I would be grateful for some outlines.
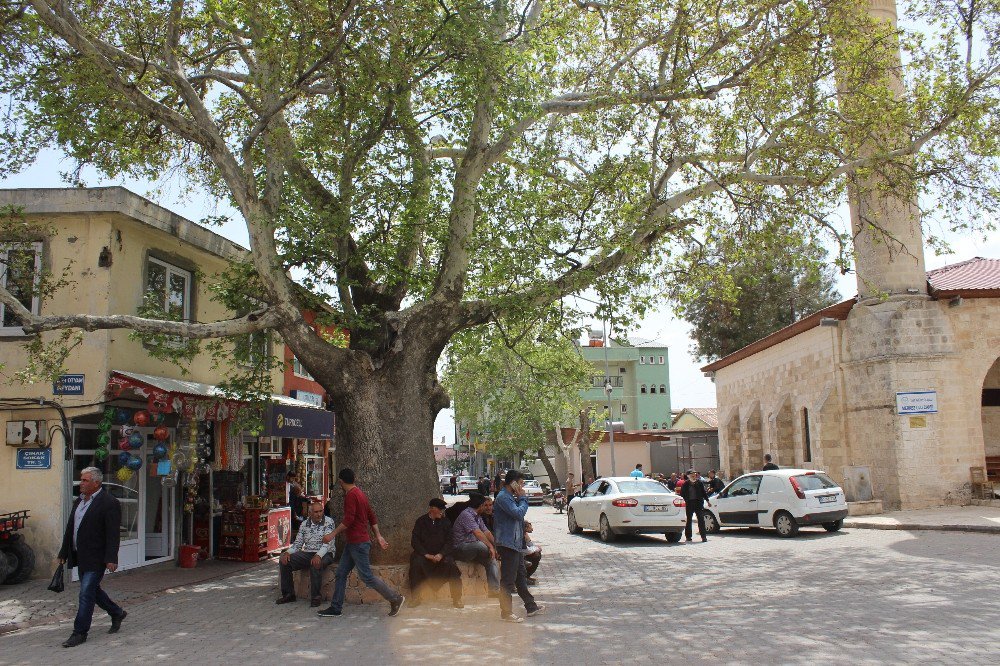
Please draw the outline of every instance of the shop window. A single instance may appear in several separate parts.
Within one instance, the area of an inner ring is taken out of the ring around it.
[[[192,274],[188,271],[176,267],[154,258],[148,258],[145,295],[146,305],[162,309],[173,321],[190,321]]]
[[[42,242],[0,245],[0,284],[31,312],[36,315],[40,313],[40,299],[37,292],[38,281],[41,273],[41,264]],[[22,328],[10,309],[0,302],[0,335],[24,335]]]
[[[306,370],[297,357],[293,356],[292,364],[293,374],[298,377],[310,380],[314,379],[308,371]]]

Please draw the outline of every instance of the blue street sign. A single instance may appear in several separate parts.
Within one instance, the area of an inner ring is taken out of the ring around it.
[[[16,469],[21,470],[44,470],[51,469],[51,449],[47,448],[17,448],[16,465]]]
[[[59,380],[53,382],[53,395],[84,395],[85,378],[85,374],[65,374],[60,376]]]

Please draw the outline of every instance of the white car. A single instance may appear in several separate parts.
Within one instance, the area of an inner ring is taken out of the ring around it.
[[[823,471],[800,469],[779,469],[746,474],[736,479],[711,499],[711,507],[706,507],[704,513],[707,532],[717,532],[723,527],[733,526],[774,527],[782,537],[793,537],[802,526],[822,525],[827,531],[834,532],[840,530],[848,511],[844,491]]]
[[[478,480],[476,477],[468,476],[459,476],[457,482],[457,489],[460,495],[470,491],[478,491]]]
[[[601,540],[607,542],[613,541],[620,534],[638,534],[663,533],[671,544],[680,541],[686,522],[685,501],[662,484],[649,478],[609,477],[596,480],[586,488],[582,496],[573,498],[568,509],[568,525],[570,533],[579,534],[585,529],[598,530]]]
[[[545,493],[537,481],[533,480],[525,480],[523,487],[529,505],[535,504],[539,505],[543,503]]]

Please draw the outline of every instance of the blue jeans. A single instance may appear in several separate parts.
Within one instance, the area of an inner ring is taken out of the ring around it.
[[[371,542],[353,544],[346,544],[335,574],[335,588],[330,608],[335,611],[341,611],[345,600],[347,580],[351,571],[356,567],[359,578],[367,586],[375,590],[384,598],[392,603],[398,602],[402,599],[401,595],[392,589],[382,580],[372,573],[370,562],[370,556]]]
[[[74,633],[87,635],[91,625],[95,604],[113,617],[119,617],[124,612],[122,608],[113,602],[100,586],[104,575],[103,571],[93,571],[79,572],[80,584],[78,611],[74,624]]]
[[[453,549],[453,556],[456,561],[475,562],[481,564],[485,569],[487,577],[488,589],[490,593],[498,592],[500,588],[500,574],[497,562],[493,559],[487,546],[479,540],[456,545]]]

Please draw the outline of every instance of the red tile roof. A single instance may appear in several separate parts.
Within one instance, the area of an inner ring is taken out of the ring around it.
[[[1000,296],[1000,259],[991,259],[979,257],[947,266],[927,272],[929,292],[935,296],[962,295],[973,296]],[[979,292],[997,292],[988,294]]]
[[[681,412],[674,417],[674,422],[681,417],[684,413],[688,413],[699,419],[710,428],[718,428],[718,417],[717,408],[684,408]]]

